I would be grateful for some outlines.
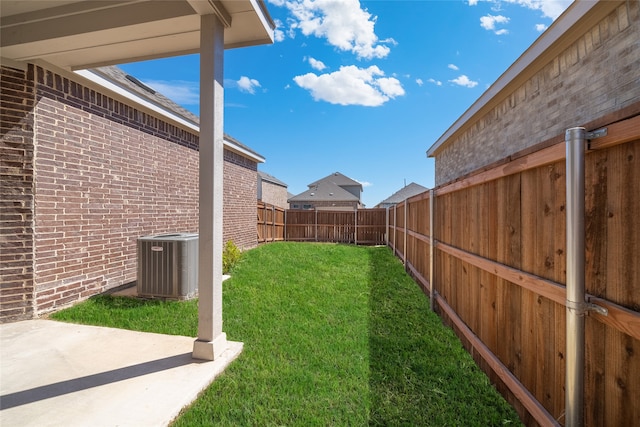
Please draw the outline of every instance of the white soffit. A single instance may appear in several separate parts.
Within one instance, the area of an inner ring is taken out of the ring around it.
[[[199,52],[200,14],[216,13],[225,25],[225,48],[229,48],[272,43],[275,25],[271,19],[262,0],[97,0],[93,1],[61,0],[28,1],[22,0],[2,0],[0,11],[0,49],[3,57],[17,61],[31,61],[42,59],[64,69],[81,69]]]

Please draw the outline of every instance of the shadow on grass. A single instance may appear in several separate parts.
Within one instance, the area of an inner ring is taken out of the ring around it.
[[[53,314],[49,317],[55,320],[71,322],[77,322],[90,325],[112,327],[147,332],[195,337],[197,333],[197,300],[182,301],[156,300],[134,298],[123,296],[99,295],[92,297],[83,303]]]
[[[414,281],[404,272],[404,267],[388,248],[376,248],[371,251],[369,342],[371,404],[370,425],[399,425],[452,426],[473,425],[484,426],[520,424],[517,414],[489,383],[485,374],[480,371],[453,332],[442,324],[439,317],[429,309],[429,300]]]

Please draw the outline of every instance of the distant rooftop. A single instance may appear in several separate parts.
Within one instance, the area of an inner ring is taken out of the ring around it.
[[[258,176],[264,181],[265,181],[278,185],[282,186],[286,188],[288,185],[280,180],[271,175],[267,173],[262,171],[258,171]]]
[[[386,199],[379,203],[379,205],[394,205],[400,203],[409,198],[416,195],[424,192],[429,189],[425,187],[416,183],[412,182],[401,189]]]

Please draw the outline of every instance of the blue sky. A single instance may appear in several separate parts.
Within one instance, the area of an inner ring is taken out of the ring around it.
[[[307,185],[334,172],[339,172],[363,184],[362,201],[370,208],[413,181],[430,189],[434,184],[434,160],[426,158],[426,151],[536,39],[572,1],[568,0],[471,0],[467,1],[395,0],[266,0],[267,7],[277,25],[276,42],[272,45],[226,50],[225,55],[225,132],[267,158],[258,168],[284,181],[293,195],[306,191]],[[120,65],[126,71],[198,115],[199,55],[187,56]]]

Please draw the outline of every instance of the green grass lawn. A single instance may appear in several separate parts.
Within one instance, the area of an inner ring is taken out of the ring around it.
[[[244,353],[175,421],[174,426],[363,426],[367,425],[412,426],[494,426],[520,423],[516,413],[493,388],[454,335],[429,308],[429,302],[388,248],[325,244],[271,243],[246,252],[223,286],[224,326],[228,339],[244,342]],[[195,301],[181,302],[142,301],[123,297],[101,296],[50,316],[54,319],[169,334],[197,336],[197,305]]]

